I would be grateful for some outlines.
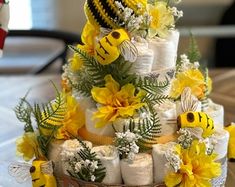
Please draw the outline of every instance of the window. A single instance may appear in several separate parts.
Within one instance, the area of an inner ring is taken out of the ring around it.
[[[32,17],[31,4],[31,0],[10,0],[10,16],[9,29],[28,29],[32,28]]]

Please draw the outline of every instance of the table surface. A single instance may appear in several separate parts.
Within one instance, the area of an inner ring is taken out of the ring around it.
[[[24,96],[29,89],[31,90],[27,98],[31,102],[46,102],[49,100],[53,99],[55,95],[53,87],[50,81],[53,81],[56,85],[60,85],[60,77],[57,75],[45,75],[41,76],[0,76],[0,169],[1,173],[0,178],[0,187],[23,186],[21,187],[31,186],[30,182],[20,185],[15,182],[11,177],[7,176],[7,165],[13,161],[21,161],[21,159],[15,156],[15,139],[23,133],[23,127],[17,120],[14,114],[13,109],[19,101],[19,98]],[[218,103],[223,105],[225,110],[225,125],[233,121],[235,122],[235,116],[234,112],[235,104],[235,69],[217,69],[215,70],[210,70],[210,75],[213,80],[213,90],[210,96],[214,102]],[[235,163],[229,162],[228,177],[226,187],[233,187],[235,180]]]

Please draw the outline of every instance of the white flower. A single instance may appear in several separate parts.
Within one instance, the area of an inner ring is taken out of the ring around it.
[[[192,69],[198,69],[200,65],[199,62],[195,62],[191,63],[186,54],[182,54],[181,56],[180,54],[180,60],[181,64],[179,70],[181,72],[182,72]]]
[[[190,147],[193,140],[191,133],[188,129],[180,129],[177,133],[181,135],[178,137],[178,142],[183,148],[187,148]]]
[[[125,21],[129,20],[132,14],[133,14],[133,10],[129,8],[125,8],[123,14],[124,18],[124,22]]]
[[[125,137],[128,142],[130,142],[135,141],[136,137],[136,135],[128,130],[126,133],[126,136]]]
[[[75,172],[78,173],[79,173],[82,167],[81,163],[79,162],[78,161],[75,165]]]
[[[90,167],[92,172],[94,172],[97,168],[98,170],[98,161],[92,161]]]
[[[174,170],[175,174],[180,168],[180,164],[181,166],[182,161],[179,156],[180,155],[175,154],[175,152],[171,150],[167,150],[169,151],[166,151],[165,156],[168,162],[167,165],[167,167],[171,166]]]
[[[130,146],[131,152],[135,153],[136,155],[139,151],[139,146],[137,146],[135,142],[130,144],[132,145]]]
[[[183,16],[183,11],[179,11],[176,7],[173,7],[168,9],[172,12],[173,16],[177,17],[178,18],[184,17]]]
[[[94,175],[91,175],[91,181],[94,182],[96,178]]]
[[[124,10],[124,7],[121,2],[117,1],[115,1],[115,4],[117,8]]]
[[[91,161],[87,159],[86,159],[84,163],[84,166],[87,167],[90,165]]]

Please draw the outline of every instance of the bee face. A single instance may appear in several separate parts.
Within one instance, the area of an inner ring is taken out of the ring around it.
[[[41,172],[41,167],[40,169],[41,164],[45,162],[46,161],[39,161],[35,160],[37,161],[33,161],[32,166],[30,168],[30,172],[32,180],[32,183],[33,187],[41,187],[46,186],[46,180],[44,176]]]
[[[214,124],[212,118],[209,117],[206,113],[202,112],[186,112],[178,116],[177,121],[177,123],[178,127],[183,128],[189,127],[191,128],[195,127],[199,127],[203,129],[203,134],[201,135],[205,138],[213,134],[214,130]]]

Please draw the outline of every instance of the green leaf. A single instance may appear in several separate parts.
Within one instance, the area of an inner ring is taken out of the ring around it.
[[[32,113],[32,109],[31,105],[27,102],[26,98],[29,92],[29,90],[24,97],[20,99],[20,101],[18,105],[14,108],[14,111],[18,120],[23,123],[24,123],[24,131],[27,132],[34,132],[34,129],[33,129],[31,117]]]
[[[192,33],[190,33],[190,40],[189,45],[188,54],[187,54],[190,61],[190,62],[194,63],[195,62],[199,62],[201,58],[201,56],[196,40]]]
[[[153,108],[150,106],[149,110],[150,114],[150,116],[140,120],[137,122],[133,120],[131,120],[129,125],[129,129],[131,132],[138,133],[141,137],[138,141],[137,143],[142,150],[144,150],[150,148],[152,145],[157,143],[157,142],[156,138],[159,137],[159,133],[161,132],[161,126],[159,118],[157,112],[155,112]]]
[[[40,104],[42,105],[36,104],[34,104],[33,112],[38,125],[39,129],[41,128],[53,130],[55,127],[54,123],[58,124],[62,124],[64,117],[66,113],[67,108],[66,104],[66,100],[64,96],[55,88],[57,95],[55,100],[46,104]]]

